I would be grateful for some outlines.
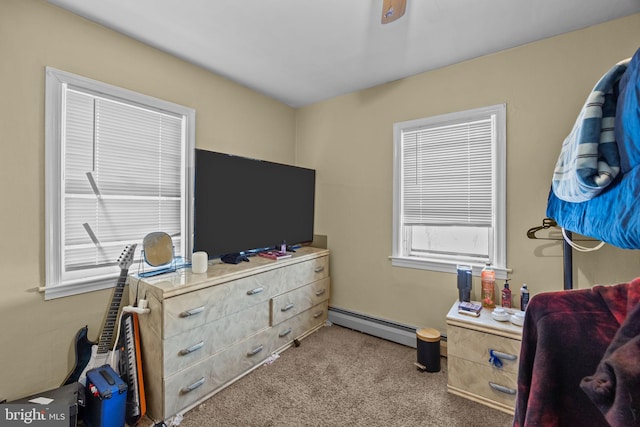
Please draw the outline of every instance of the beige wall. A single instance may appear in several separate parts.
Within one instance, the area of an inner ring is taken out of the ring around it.
[[[295,110],[285,105],[90,22],[40,0],[1,0],[0,7],[0,192],[2,199],[0,214],[0,234],[4,237],[0,252],[0,268],[4,275],[0,283],[0,323],[2,327],[0,353],[0,398],[12,399],[59,386],[72,366],[72,340],[80,327],[89,324],[89,339],[96,340],[113,292],[105,291],[44,302],[42,295],[34,290],[45,281],[44,256],[44,67],[49,66],[174,102],[196,109],[196,135],[198,147],[287,163],[295,162]]]
[[[507,103],[507,260],[515,299],[519,297],[519,287],[525,281],[533,293],[563,289],[562,247],[560,242],[528,240],[526,230],[542,223],[553,169],[563,140],[570,130],[588,93],[600,77],[616,62],[634,54],[640,39],[640,14],[524,46],[332,99],[299,109],[297,113],[297,162],[318,169],[318,183],[316,232],[328,235],[328,246],[332,251],[332,306],[351,310],[419,327],[430,326],[445,331],[445,315],[457,296],[455,275],[391,266],[392,224],[392,125],[397,122],[500,103]],[[574,252],[574,287],[586,288],[594,284],[625,281],[640,275],[640,252],[617,249],[608,246],[600,251],[586,254]],[[474,291],[479,287],[478,278],[474,278]]]
[[[327,235],[332,258],[332,305],[416,326],[430,325],[445,331],[444,315],[456,296],[455,275],[390,267],[391,219],[392,126],[394,122],[498,103],[507,102],[508,135],[508,262],[515,287],[526,280],[534,293],[562,288],[561,248],[557,242],[528,241],[525,230],[542,222],[551,173],[563,137],[569,131],[588,90],[613,63],[632,54],[640,37],[640,15],[427,73],[295,110],[177,59],[38,0],[3,0],[0,4],[0,136],[0,192],[3,202],[0,212],[0,230],[5,241],[0,248],[0,264],[5,278],[0,283],[0,320],[2,327],[0,398],[12,399],[59,385],[72,366],[72,340],[78,329],[88,323],[91,339],[96,339],[112,293],[105,291],[45,302],[35,289],[44,284],[44,66],[54,67],[197,109],[196,146],[316,168],[318,181],[316,233]],[[576,285],[580,287],[626,280],[637,275],[640,253],[607,248],[594,254],[574,254]]]

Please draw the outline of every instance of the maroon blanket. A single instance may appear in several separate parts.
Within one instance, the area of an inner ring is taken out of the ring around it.
[[[628,388],[636,392],[629,397],[637,399],[637,389],[640,379],[640,356],[637,352],[640,341],[640,309],[635,309],[640,299],[640,277],[629,283],[607,286],[597,286],[591,289],[553,292],[539,294],[532,298],[528,307],[523,332],[523,341],[521,350],[514,427],[541,426],[608,426],[612,419],[620,419],[622,413],[622,423],[612,425],[640,425],[639,421],[628,423],[635,415],[628,405]]]
[[[581,387],[604,415],[606,419],[612,427],[635,426],[640,426],[640,304],[638,304],[629,313],[609,346],[594,375],[586,377],[581,381]]]

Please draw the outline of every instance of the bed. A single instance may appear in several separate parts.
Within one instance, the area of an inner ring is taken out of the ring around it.
[[[640,277],[629,282],[583,289],[541,293],[533,296],[526,311],[520,359],[514,427],[539,426],[640,426]],[[616,64],[594,87],[597,96],[589,96],[570,134],[564,142],[555,170],[547,206],[547,216],[568,231],[596,239],[624,249],[640,249],[640,151],[640,48],[630,60]],[[593,134],[596,130],[601,136],[598,141],[593,142]]]

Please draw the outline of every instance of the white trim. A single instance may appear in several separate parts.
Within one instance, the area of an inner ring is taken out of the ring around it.
[[[62,173],[64,169],[64,128],[63,118],[65,91],[74,87],[85,92],[89,91],[113,100],[121,99],[132,105],[138,104],[143,108],[152,110],[182,119],[183,127],[182,153],[184,157],[181,182],[183,195],[181,207],[181,239],[182,253],[176,254],[188,260],[192,251],[193,233],[193,187],[195,136],[195,110],[191,108],[70,73],[50,67],[45,67],[45,219],[46,223],[45,252],[45,300],[85,292],[113,287],[118,276],[118,269],[114,267],[104,267],[87,279],[82,273],[74,274],[63,274],[62,260],[62,239],[65,234],[62,218],[63,201],[62,192]]]
[[[47,67],[45,74],[45,169],[45,219],[46,223],[45,252],[45,281],[47,285],[50,279],[62,277],[60,261],[59,263],[59,255],[54,255],[60,251],[58,243],[62,240],[61,233],[61,228],[50,224],[61,224],[61,202],[62,198],[60,184],[62,156],[61,144],[56,143],[62,135],[61,116],[62,108],[58,108],[64,98],[62,94],[66,85],[57,70]],[[51,285],[45,289],[45,300],[51,292]],[[59,177],[55,179],[48,179],[48,177]],[[49,261],[55,258],[55,262]]]
[[[44,286],[45,299],[48,300],[89,292],[112,288],[114,287],[119,276],[118,274],[111,277],[108,277],[90,282],[66,283],[55,286]]]
[[[416,128],[428,126],[437,123],[440,127],[466,120],[470,121],[481,118],[485,118],[489,115],[495,116],[496,143],[492,148],[498,151],[492,153],[494,190],[494,212],[492,221],[493,239],[489,244],[492,263],[498,278],[506,277],[507,268],[506,249],[506,103],[446,114],[402,122],[394,123],[393,132],[394,137],[393,166],[392,254],[390,258],[393,266],[423,269],[444,272],[456,272],[456,265],[460,263],[469,264],[475,264],[467,260],[436,260],[403,256],[403,247],[400,221],[402,201],[400,187],[402,176],[400,165],[402,156],[402,132]]]
[[[457,268],[459,264],[472,265],[472,274],[479,277],[484,264],[476,264],[465,262],[456,263],[412,257],[397,257],[389,256],[393,266],[400,267],[420,269],[440,272],[457,274]],[[493,266],[492,267],[496,274],[496,279],[506,279],[508,274],[512,272],[512,270],[507,268],[500,268]]]

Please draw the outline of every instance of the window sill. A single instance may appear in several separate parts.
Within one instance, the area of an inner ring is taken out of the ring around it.
[[[45,285],[42,289],[44,292],[44,301],[65,297],[83,294],[89,292],[97,291],[105,289],[114,288],[118,279],[118,274],[112,276],[100,278],[100,279],[88,282],[82,282],[82,281],[50,286]]]
[[[391,256],[388,258],[392,261],[392,266],[396,267],[411,268],[440,272],[457,274],[457,266],[463,264],[472,266],[473,274],[475,276],[479,276],[484,265],[471,263],[462,261],[458,262],[438,260],[434,260],[411,257],[397,257]],[[506,279],[508,273],[511,273],[511,269],[493,266],[497,279]]]

